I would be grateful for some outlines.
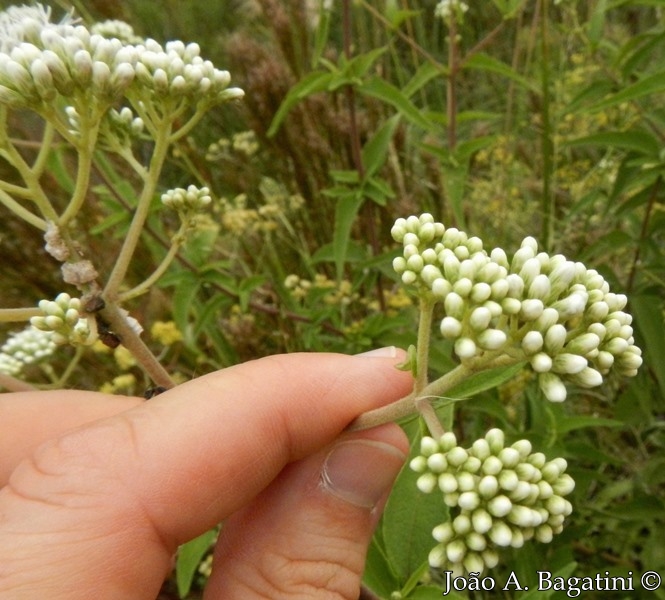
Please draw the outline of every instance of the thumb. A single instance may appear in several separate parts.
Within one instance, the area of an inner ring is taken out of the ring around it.
[[[231,599],[304,598],[311,599],[332,597],[357,600],[369,542],[391,487],[406,458],[409,443],[400,428],[392,424],[342,437],[332,446],[317,454],[287,466],[276,480],[248,505],[230,517],[224,524],[215,552],[212,572],[205,595],[206,600]]]

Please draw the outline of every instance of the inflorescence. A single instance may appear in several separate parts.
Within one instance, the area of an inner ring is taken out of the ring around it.
[[[417,481],[418,489],[428,494],[438,488],[443,494],[444,503],[451,509],[450,520],[435,527],[432,533],[438,543],[428,555],[431,567],[449,569],[455,576],[474,572],[479,573],[498,565],[498,550],[508,547],[519,548],[530,539],[547,543],[562,530],[564,520],[572,511],[572,504],[565,498],[574,488],[574,480],[566,473],[567,463],[562,457],[548,461],[542,453],[532,451],[531,442],[522,439],[505,447],[503,431],[494,428],[466,449],[458,445],[455,435],[450,432],[443,434],[439,440],[425,436],[421,442],[421,454],[410,462],[411,469],[421,474]]]
[[[560,402],[566,399],[566,381],[588,389],[601,385],[604,376],[612,370],[623,376],[634,376],[642,362],[641,351],[634,343],[631,315],[623,311],[627,302],[626,295],[611,293],[608,284],[598,272],[559,254],[553,255],[539,251],[535,238],[526,237],[511,259],[501,248],[485,251],[481,240],[455,228],[447,228],[428,214],[397,219],[391,232],[394,239],[403,244],[403,254],[393,260],[393,267],[404,284],[415,286],[443,305],[445,314],[440,324],[441,335],[454,343],[454,352],[461,361],[502,354],[513,358],[517,362],[526,360],[537,375],[541,390],[550,401]]]

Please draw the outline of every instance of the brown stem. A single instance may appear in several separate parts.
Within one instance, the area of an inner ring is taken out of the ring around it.
[[[662,177],[659,176],[653,186],[649,198],[645,214],[642,223],[639,239],[635,251],[627,284],[627,289],[628,293],[632,292],[635,278],[641,254],[641,246],[647,236],[647,231],[652,212],[659,194],[662,183]]]

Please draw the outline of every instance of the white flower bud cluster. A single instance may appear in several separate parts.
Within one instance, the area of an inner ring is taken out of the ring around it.
[[[190,185],[187,189],[181,188],[170,189],[161,196],[161,202],[166,206],[180,212],[195,212],[204,208],[210,204],[212,200],[209,188],[207,187],[198,188],[194,185]]]
[[[40,7],[38,11],[39,19],[29,10],[25,14],[26,26],[16,25],[16,20],[22,16],[21,9],[0,13],[0,32],[5,21],[9,38],[4,40],[0,54],[0,102],[11,106],[38,108],[43,104],[53,102],[58,95],[67,98],[80,114],[87,113],[99,106],[105,108],[126,94],[132,94],[137,102],[187,97],[192,103],[203,103],[210,105],[243,96],[242,90],[229,87],[230,73],[215,68],[212,63],[201,58],[199,45],[174,41],[167,43],[165,48],[155,41],[149,39],[135,45],[127,42],[128,31],[120,32],[122,37],[109,38],[103,35],[68,20],[59,24],[48,23],[50,12]]]
[[[91,345],[97,340],[97,330],[94,317],[90,316],[81,316],[81,302],[79,298],[73,298],[65,293],[61,293],[53,301],[41,300],[38,305],[43,314],[30,319],[31,325],[44,332],[51,332],[51,340],[58,345],[70,344],[75,345]]]
[[[140,44],[145,40],[136,34],[132,26],[124,21],[112,19],[101,22],[95,23],[90,27],[91,33],[100,35],[106,38],[116,38],[125,43],[132,44]]]
[[[457,14],[462,15],[468,11],[469,7],[466,3],[460,0],[440,0],[435,8],[435,17],[441,18],[445,21],[449,20],[453,14]]]
[[[627,296],[610,292],[609,285],[599,273],[563,256],[538,252],[537,240],[527,237],[510,260],[501,247],[486,253],[480,239],[436,222],[430,214],[397,220],[391,231],[393,238],[403,244],[403,254],[393,260],[393,267],[406,285],[413,285],[443,304],[445,315],[440,324],[442,337],[454,342],[454,352],[463,361],[494,351],[502,351],[518,360],[527,360],[538,375],[540,386],[548,400],[559,402],[566,398],[565,381],[585,388],[602,385],[603,377],[612,370],[623,376],[634,376],[642,362],[641,350],[635,345],[630,315],[623,311],[627,302]]]
[[[25,366],[36,363],[52,355],[56,347],[52,332],[42,331],[30,326],[21,331],[11,334],[9,338],[0,348],[0,372],[12,376],[18,375]]]
[[[147,39],[144,44],[136,46],[138,57],[136,68],[137,81],[154,96],[158,98],[173,98],[177,99],[187,97],[196,102],[212,104],[243,97],[244,93],[240,88],[229,88],[230,76],[228,71],[218,69],[208,60],[203,60],[200,56],[200,46],[195,43],[185,44],[179,40],[166,43],[165,48],[152,39]]]
[[[574,480],[566,473],[567,463],[562,457],[549,461],[541,452],[532,453],[531,442],[522,439],[509,446],[505,445],[503,432],[499,429],[491,429],[483,438],[476,440],[468,450],[457,445],[455,434],[447,432],[438,440],[425,436],[421,441],[421,454],[410,462],[411,469],[421,474],[417,481],[418,488],[425,493],[430,493],[437,489],[443,493],[444,502],[451,508],[450,520],[435,527],[432,533],[438,543],[429,554],[430,565],[435,568],[444,568],[458,575],[490,569],[498,564],[498,550],[508,547],[518,548],[531,539],[546,543],[562,531],[564,520],[572,511],[572,504],[565,498],[574,488]]]

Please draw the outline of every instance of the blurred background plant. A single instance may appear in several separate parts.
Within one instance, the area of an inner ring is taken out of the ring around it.
[[[491,576],[502,582],[512,570],[533,590],[536,569],[579,575],[665,569],[665,551],[659,537],[665,525],[665,322],[665,232],[663,179],[665,128],[665,24],[662,3],[645,0],[496,0],[480,3],[395,0],[221,0],[212,4],[178,0],[71,1],[49,3],[58,17],[73,7],[87,24],[117,18],[133,25],[136,36],[199,43],[202,55],[229,70],[246,95],[241,105],[209,111],[202,125],[176,140],[166,157],[160,193],[193,184],[211,189],[212,201],[159,283],[125,305],[145,328],[144,342],[177,381],[262,355],[298,350],[355,352],[381,345],[409,346],[416,338],[417,300],[404,291],[390,265],[397,252],[388,232],[396,218],[424,212],[512,252],[526,235],[534,235],[543,249],[595,267],[617,292],[626,293],[645,364],[634,380],[610,380],[597,390],[574,389],[564,405],[543,404],[536,382],[525,373],[486,385],[458,411],[455,432],[460,440],[480,437],[491,427],[502,427],[509,442],[524,437],[549,456],[564,456],[577,483],[569,525],[551,544],[507,552]],[[390,501],[368,557],[366,582],[381,598],[441,597],[425,561],[432,544],[429,532],[441,519],[441,499],[416,494],[415,474],[405,471]],[[37,357],[14,375],[39,386],[60,383],[82,388],[141,394],[153,384],[131,357],[98,343],[86,352],[50,346],[48,340],[32,341]],[[63,291],[58,263],[45,252],[40,233],[5,210],[0,223],[0,252],[4,260],[0,307],[32,306]],[[80,219],[87,224],[82,242],[104,273],[111,270],[129,224],[135,194],[128,167],[97,160]],[[141,282],[161,263],[180,224],[174,212],[150,210],[126,279]],[[44,173],[53,204],[67,205],[75,166],[72,154],[56,147]],[[182,553],[175,585],[182,594],[198,595],[199,562],[212,540],[208,536]],[[21,152],[32,152],[41,139],[40,125],[19,110],[10,121]],[[443,341],[431,347],[431,374],[443,374],[455,366],[451,345]],[[2,324],[2,358],[16,367],[16,324]],[[11,183],[16,174],[3,161],[0,178]],[[419,429],[413,421],[404,423],[418,447]]]

